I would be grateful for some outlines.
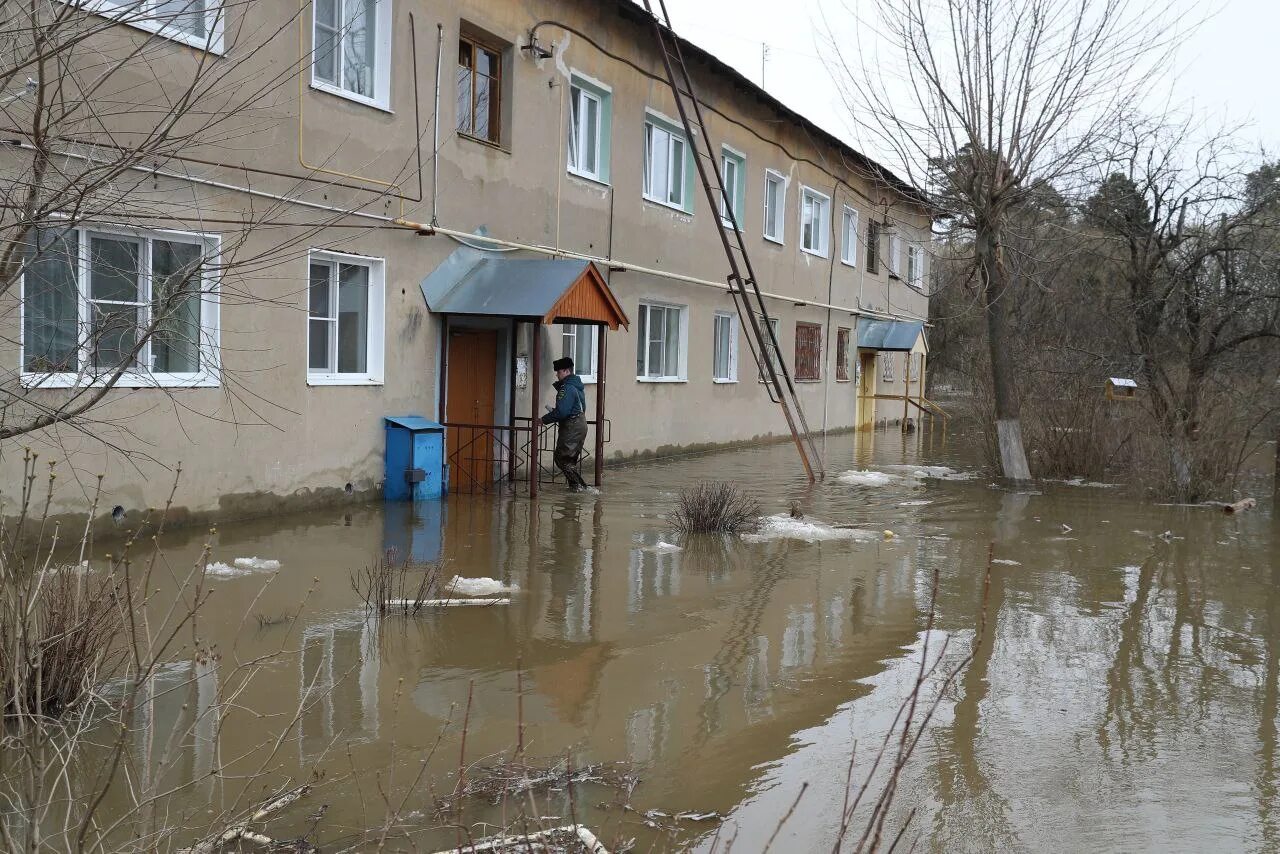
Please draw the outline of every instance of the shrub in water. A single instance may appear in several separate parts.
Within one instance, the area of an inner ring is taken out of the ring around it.
[[[676,509],[670,518],[676,529],[682,533],[733,533],[752,532],[758,529],[760,508],[757,501],[732,484],[720,482],[702,482],[681,491]]]

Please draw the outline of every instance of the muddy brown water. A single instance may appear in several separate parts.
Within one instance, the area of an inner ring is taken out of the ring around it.
[[[972,476],[979,466],[963,433],[927,443],[892,431],[828,441],[829,480],[812,487],[803,482],[792,447],[779,445],[611,469],[602,495],[570,495],[553,486],[540,498],[456,496],[428,506],[356,507],[224,526],[212,538],[214,561],[256,556],[282,561],[281,569],[210,580],[213,597],[199,628],[200,640],[218,651],[214,666],[175,665],[161,675],[149,714],[152,760],[168,762],[171,782],[198,781],[169,804],[166,822],[197,828],[203,817],[290,780],[318,779],[316,792],[270,825],[278,837],[301,834],[311,809],[330,805],[313,838],[336,851],[402,805],[392,836],[426,851],[454,846],[457,837],[431,809],[431,792],[448,793],[459,758],[461,717],[471,695],[465,758],[471,763],[512,750],[517,732],[517,661],[523,665],[525,745],[529,756],[635,762],[641,779],[624,810],[615,791],[590,785],[537,800],[539,813],[589,824],[607,844],[635,837],[639,849],[759,850],[777,829],[774,851],[830,851],[839,822],[850,758],[859,781],[916,673],[935,571],[940,579],[931,649],[949,637],[951,659],[973,649],[989,543],[997,559],[986,595],[987,631],[968,670],[946,691],[901,783],[887,828],[894,834],[914,810],[905,838],[931,850],[1276,850],[1280,845],[1276,714],[1280,691],[1280,576],[1270,504],[1234,518],[1205,508],[1154,505],[1102,486],[1049,483],[1015,494]],[[493,577],[522,588],[510,606],[367,621],[349,584],[350,572],[389,548],[442,562],[448,574]],[[705,478],[744,484],[773,515],[798,502],[806,518],[866,531],[680,541],[665,520],[679,489]],[[645,825],[644,810],[717,812],[725,824],[680,820],[674,833]],[[188,533],[168,538],[165,565],[180,576],[205,538]],[[471,804],[464,815],[477,837],[504,819],[501,810]],[[292,612],[296,620],[261,627],[256,619]],[[243,778],[263,771],[245,794]]]

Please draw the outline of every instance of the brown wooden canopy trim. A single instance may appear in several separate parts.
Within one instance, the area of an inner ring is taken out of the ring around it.
[[[606,324],[614,332],[621,326],[629,329],[629,322],[623,310],[609,288],[604,278],[594,263],[588,263],[580,276],[561,296],[543,318],[543,324],[570,322]]]

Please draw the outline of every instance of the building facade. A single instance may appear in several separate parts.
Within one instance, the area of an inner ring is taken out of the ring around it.
[[[223,122],[164,162],[125,168],[149,213],[124,203],[59,231],[48,221],[32,240],[17,306],[0,317],[7,369],[26,406],[51,410],[95,385],[113,355],[130,363],[90,415],[92,427],[57,423],[8,441],[0,465],[5,485],[20,483],[22,444],[66,461],[79,490],[61,490],[54,512],[81,513],[97,474],[104,474],[102,506],[132,511],[163,504],[181,462],[177,504],[195,513],[250,513],[377,490],[383,477],[383,416],[419,414],[442,422],[506,426],[551,402],[551,358],[572,354],[588,386],[589,411],[606,377],[608,461],[785,437],[786,422],[765,391],[729,291],[718,230],[738,222],[810,427],[820,432],[917,417],[925,360],[923,334],[902,350],[885,351],[859,337],[866,320],[919,325],[926,315],[931,211],[910,187],[688,42],[684,49],[729,193],[716,210],[707,205],[647,17],[629,1],[310,0],[289,4],[154,4],[124,21],[116,3],[97,0],[75,14],[114,24],[94,34],[94,51],[121,57],[145,43],[152,59],[129,93],[146,103],[221,64],[227,80]],[[507,260],[568,256],[592,261],[627,322],[601,338],[593,326],[431,312],[422,281],[447,265],[476,255]],[[156,308],[166,275],[196,268],[201,297],[173,303],[167,322],[131,353],[129,324]],[[0,155],[0,169],[12,177],[28,171],[35,144],[21,134]],[[502,476],[522,440],[496,430],[485,453]],[[107,138],[63,140],[59,156],[91,160]],[[111,120],[136,132],[147,114],[139,108]],[[542,336],[539,376],[531,379],[533,334]]]

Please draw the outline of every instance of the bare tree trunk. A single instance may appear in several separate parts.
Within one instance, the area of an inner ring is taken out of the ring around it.
[[[995,402],[995,425],[1002,472],[1007,479],[1017,482],[1029,481],[1031,477],[1023,444],[1020,417],[1020,405],[1011,350],[1007,306],[1004,299],[1009,285],[1007,268],[1000,261],[998,240],[993,229],[980,226],[977,232],[975,250],[985,286],[985,314]]]

